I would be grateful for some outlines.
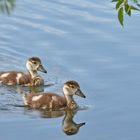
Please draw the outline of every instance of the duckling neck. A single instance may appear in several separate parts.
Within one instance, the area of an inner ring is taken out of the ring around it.
[[[67,107],[71,109],[73,109],[77,108],[77,105],[73,98],[73,96],[69,95],[65,95],[66,101],[67,103]]]
[[[65,114],[65,121],[70,122],[68,121],[73,122],[74,113],[70,111],[67,111]]]
[[[65,95],[65,96],[67,103],[68,104],[72,102],[73,101],[74,101],[73,97],[69,95]]]
[[[29,72],[31,76],[32,79],[39,76],[37,72],[38,71],[33,71],[29,70]]]
[[[71,113],[73,112],[66,112],[65,116],[63,120],[63,123],[65,127],[67,127],[75,122],[73,120],[74,114]]]

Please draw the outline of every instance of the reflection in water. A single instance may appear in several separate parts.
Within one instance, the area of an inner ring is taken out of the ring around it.
[[[26,112],[23,112],[27,115],[32,116],[30,117],[35,118],[37,113],[37,117],[39,112],[39,116],[42,118],[58,118],[64,116],[63,120],[62,121],[62,131],[67,135],[74,135],[78,133],[80,128],[86,124],[85,122],[79,123],[77,123],[73,120],[75,115],[76,115],[78,111],[74,110],[50,110],[52,109],[48,110],[34,110],[27,107],[23,108],[25,109],[24,111]],[[22,105],[21,107],[23,107]]]
[[[14,9],[16,0],[0,0],[0,12],[5,13],[7,13],[9,15],[13,9]]]
[[[27,92],[34,93],[43,92],[45,88],[47,88],[55,85],[55,83],[48,83],[43,86],[36,86],[24,87],[25,88],[29,88],[29,91]]]
[[[44,118],[56,118],[61,117],[66,113],[64,111],[60,111],[54,110],[56,111],[49,109],[51,110],[40,110],[39,112],[41,117]]]
[[[71,110],[66,110],[65,112],[65,116],[63,120],[63,124],[62,125],[64,133],[68,135],[72,135],[77,134],[81,126],[85,125],[85,121],[84,123],[78,123],[78,124],[73,121],[73,119],[75,114],[76,113]]]
[[[42,92],[44,91],[44,87],[42,86],[35,86],[37,87],[33,86],[35,87],[28,87],[30,92],[31,92],[35,93]]]
[[[65,115],[63,120],[62,122],[62,126],[63,132],[67,135],[73,135],[78,133],[80,128],[81,127],[86,124],[84,123],[86,122],[80,123],[77,124],[73,119],[77,112],[73,110],[57,111],[58,110],[54,111],[49,110],[45,111],[47,110],[43,110],[39,111],[39,112],[41,116],[41,117],[46,118],[55,118],[60,117],[64,115]]]
[[[19,86],[21,85],[15,86],[8,86],[4,85],[8,88],[12,88],[11,87],[13,88],[14,87],[16,92],[20,94],[27,92],[27,93],[31,92],[29,93],[35,93],[44,92],[45,88],[47,88],[55,85],[55,83],[49,83],[43,86]]]

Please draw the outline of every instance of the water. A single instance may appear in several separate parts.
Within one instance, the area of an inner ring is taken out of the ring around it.
[[[27,140],[32,139],[36,140],[41,139],[57,140],[59,139],[64,140],[71,139],[76,140],[80,139],[83,140],[87,139],[106,140],[110,139],[119,140],[139,140],[140,121],[139,120],[140,116],[139,109],[140,109],[139,94],[140,89],[139,85],[140,81],[140,65],[139,61],[140,57],[139,37],[140,23],[139,13],[134,13],[131,18],[125,17],[125,26],[123,29],[118,23],[117,18],[117,14],[112,4],[108,1],[104,0],[100,1],[86,0],[39,0],[30,1],[28,0],[17,0],[15,3],[15,7],[9,16],[5,14],[0,14],[0,70],[26,70],[25,66],[25,62],[28,57],[35,56],[39,56],[43,62],[48,71],[47,75],[42,74],[46,81],[55,85],[44,88],[45,91],[52,91],[61,92],[62,85],[66,80],[73,79],[78,81],[87,97],[86,99],[76,98],[77,101],[81,108],[75,115],[73,119],[75,123],[85,123],[75,135],[67,136],[63,130],[63,120],[66,112],[42,112],[30,110],[22,107],[23,103],[20,94],[17,93],[18,88],[8,87],[0,87],[0,139],[5,140],[25,139]]]

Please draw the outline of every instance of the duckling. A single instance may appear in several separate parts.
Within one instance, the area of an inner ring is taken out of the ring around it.
[[[25,105],[31,108],[36,109],[53,109],[55,110],[64,108],[75,109],[78,107],[77,103],[74,101],[73,96],[76,95],[85,98],[86,96],[81,92],[79,84],[75,81],[66,81],[68,82],[64,83],[63,90],[64,96],[61,96],[57,94],[53,93],[22,93],[23,100]]]
[[[10,85],[22,85],[35,86],[39,86],[44,84],[44,81],[38,73],[38,71],[40,71],[44,73],[48,73],[47,72],[43,66],[42,65],[41,60],[37,57],[33,57],[29,58],[26,62],[26,67],[28,71],[28,73],[26,73],[19,71],[14,71],[0,72],[0,82],[1,84]]]
[[[73,110],[66,110],[65,113],[65,117],[64,117],[62,125],[64,133],[68,135],[72,135],[77,134],[81,126],[85,125],[85,122],[81,123],[78,124],[73,121],[73,120],[75,113],[74,114]]]

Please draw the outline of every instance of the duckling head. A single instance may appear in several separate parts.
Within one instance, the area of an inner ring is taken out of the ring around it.
[[[41,60],[37,57],[32,57],[28,59],[26,63],[26,66],[29,71],[30,72],[34,72],[32,73],[39,71],[44,72],[42,73],[47,73],[47,71],[43,66]]]
[[[75,122],[71,122],[71,123],[67,125],[68,126],[63,128],[64,133],[68,135],[72,135],[77,134],[81,126],[85,125],[85,123],[81,123],[77,124]]]
[[[86,97],[82,91],[81,90],[79,84],[75,81],[68,81],[64,84],[63,89],[63,91],[65,96],[71,96],[75,95],[79,96],[83,98],[87,98]]]

